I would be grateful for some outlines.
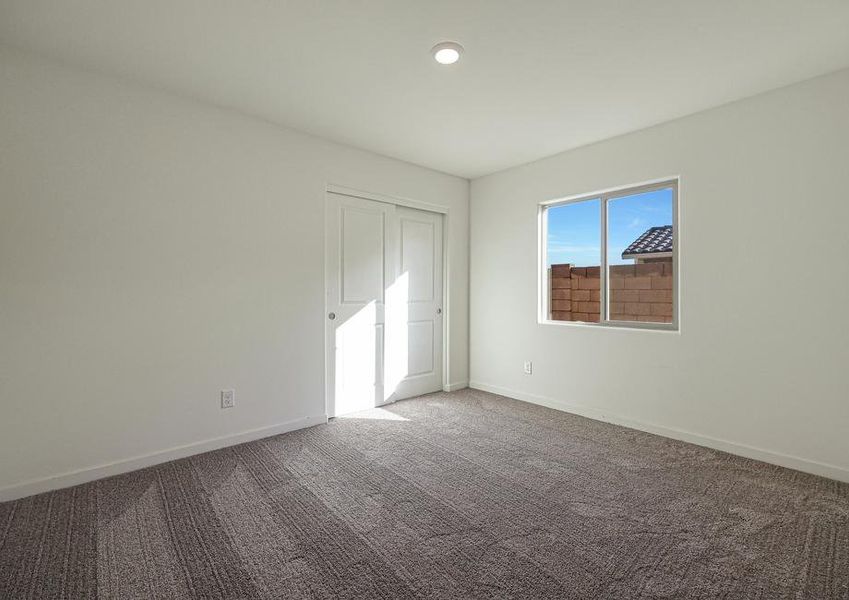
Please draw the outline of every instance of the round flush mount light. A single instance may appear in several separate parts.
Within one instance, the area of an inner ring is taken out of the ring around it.
[[[437,62],[444,65],[448,65],[456,63],[459,59],[463,51],[463,47],[459,44],[455,42],[445,41],[434,46],[431,51],[434,58]]]

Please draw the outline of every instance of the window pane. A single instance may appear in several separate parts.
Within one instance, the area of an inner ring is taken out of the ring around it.
[[[607,206],[608,215],[607,254],[609,269],[608,291],[609,319],[615,321],[671,323],[673,313],[673,188],[664,188],[638,194],[610,199]]]
[[[553,320],[599,322],[600,299],[599,270],[601,249],[600,232],[600,199],[592,199],[553,207],[547,209],[546,253],[549,271],[549,318]]]

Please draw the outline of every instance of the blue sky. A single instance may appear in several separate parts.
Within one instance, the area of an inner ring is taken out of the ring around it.
[[[548,210],[548,233],[547,246],[548,264],[570,263],[576,266],[595,266],[600,264],[600,199],[553,207]],[[634,260],[621,260],[621,252],[651,226],[672,225],[672,192],[671,187],[640,194],[613,199],[608,203],[608,264],[632,264]]]

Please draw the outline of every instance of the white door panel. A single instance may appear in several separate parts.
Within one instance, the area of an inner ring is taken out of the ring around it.
[[[436,269],[434,253],[433,251],[435,240],[434,223],[401,217],[400,221],[401,261],[401,271],[409,273],[409,302],[429,302],[434,300],[434,277]]]
[[[342,205],[341,210],[341,244],[340,248],[341,268],[342,302],[358,304],[374,300],[383,301],[385,275],[384,270],[385,212],[380,210],[368,210]]]
[[[369,200],[329,193],[327,203],[327,392],[329,417],[381,405],[395,400],[442,389],[442,215]]]
[[[433,321],[408,322],[408,334],[409,348],[407,374],[408,377],[430,374],[434,371],[434,358],[433,331],[434,325]]]
[[[327,383],[328,410],[330,415],[342,414],[373,407],[383,401],[383,359],[385,308],[384,302],[386,282],[395,276],[396,267],[385,253],[393,233],[388,225],[395,208],[389,205],[329,193],[327,211],[327,332],[328,364]]]
[[[397,259],[399,274],[397,281],[404,284],[398,294],[406,297],[404,305],[406,342],[396,360],[402,364],[396,384],[386,386],[385,394],[392,400],[410,397],[442,389],[442,246],[442,216],[438,214],[404,207],[396,207],[396,213],[399,224],[398,230]]]

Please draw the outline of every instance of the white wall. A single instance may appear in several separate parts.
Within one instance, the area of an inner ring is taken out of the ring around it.
[[[849,71],[844,71],[472,181],[471,220],[471,377],[473,386],[823,474],[849,480],[849,134]],[[681,333],[537,324],[537,202],[659,178],[680,174]],[[534,360],[534,375],[522,375],[522,362]]]
[[[222,109],[5,51],[0,54],[0,499],[58,484],[36,480],[272,425],[289,428],[324,418],[324,336],[324,190],[327,183],[449,206],[450,299],[446,310],[451,320],[449,383],[467,382],[468,181],[300,134]],[[223,388],[237,389],[237,408],[221,412],[217,393]],[[86,473],[60,480],[64,484],[92,476]],[[142,459],[117,469],[146,464]]]

